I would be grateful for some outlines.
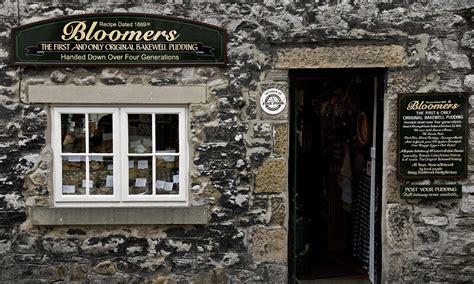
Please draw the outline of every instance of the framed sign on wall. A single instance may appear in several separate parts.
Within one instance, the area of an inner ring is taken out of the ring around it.
[[[467,112],[468,106],[466,93],[434,93],[432,94],[399,94],[398,131],[398,168],[400,177],[407,179],[427,179],[434,178],[453,179],[466,177],[467,171]]]
[[[12,56],[11,60],[13,65],[139,65],[172,66],[182,65],[191,66],[225,66],[227,60],[226,56],[227,34],[225,29],[207,24],[174,17],[169,17],[146,14],[124,13],[115,13],[111,14],[87,14],[56,18],[24,25],[12,29]]]

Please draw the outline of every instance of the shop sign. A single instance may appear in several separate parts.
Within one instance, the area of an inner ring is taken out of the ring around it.
[[[92,14],[72,16],[37,22],[17,27],[12,30],[12,64],[17,65],[157,65],[164,66],[177,65],[222,66],[226,64],[226,31],[219,27],[174,17],[168,17],[145,14],[125,13],[115,13],[113,14]]]
[[[260,105],[263,111],[268,114],[275,115],[280,113],[285,109],[286,105],[286,97],[284,93],[278,89],[273,88],[265,91],[263,93],[260,98]]]
[[[400,195],[402,199],[455,199],[462,198],[462,185],[402,185],[400,188]]]
[[[398,133],[398,166],[399,174],[403,179],[451,178],[461,178],[466,176],[467,170],[467,95],[458,93],[438,93],[434,94],[399,94]]]

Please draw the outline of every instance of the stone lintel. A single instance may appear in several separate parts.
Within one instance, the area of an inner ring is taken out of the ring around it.
[[[124,207],[118,208],[68,208],[46,207],[30,207],[29,214],[32,221],[33,225],[133,225],[156,224],[207,224],[208,218],[208,209],[205,207],[183,207],[141,208],[137,207],[129,208]]]
[[[277,54],[277,59],[274,67],[278,69],[315,68],[376,68],[401,67],[406,65],[405,58],[405,47],[397,45],[389,45],[375,46],[368,45],[364,46],[347,46],[327,47],[305,48],[287,48],[279,50]]]
[[[170,86],[130,86],[126,85],[116,86],[77,86],[71,85],[57,86],[35,85],[30,85],[28,88],[28,101],[31,103],[48,103],[59,104],[63,103],[72,104],[179,104],[202,103],[206,102],[206,85]]]

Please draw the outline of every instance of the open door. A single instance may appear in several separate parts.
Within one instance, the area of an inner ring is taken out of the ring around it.
[[[380,246],[380,197],[382,156],[380,149],[382,141],[382,106],[385,69],[332,69],[330,70],[291,70],[290,75],[290,110],[291,114],[290,149],[290,228],[290,280],[294,283],[309,283],[316,279],[325,279],[325,281],[351,280],[376,283],[379,276],[381,247]]]

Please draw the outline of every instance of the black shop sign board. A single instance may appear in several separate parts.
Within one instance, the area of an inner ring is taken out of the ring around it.
[[[456,179],[465,177],[467,173],[467,147],[468,95],[464,93],[432,93],[428,94],[400,94],[398,104],[399,108],[398,119],[398,169],[400,177],[406,179]]]
[[[95,66],[99,65],[144,66],[226,66],[226,56],[227,34],[225,29],[204,23],[187,20],[182,18],[132,13],[113,13],[111,14],[90,14],[61,17],[20,26],[13,29],[11,37],[12,42],[11,65],[82,65]]]
[[[400,197],[403,199],[455,199],[462,198],[462,185],[402,185],[400,188]]]

